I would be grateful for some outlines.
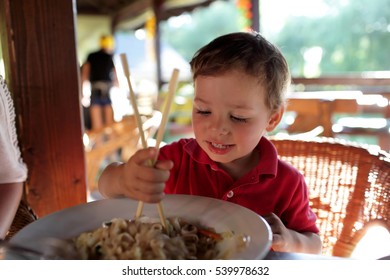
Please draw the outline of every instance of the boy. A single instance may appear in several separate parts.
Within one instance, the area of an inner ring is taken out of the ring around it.
[[[127,163],[113,163],[106,168],[99,180],[99,190],[105,197],[125,196],[146,202],[159,202],[166,194],[190,194],[218,198],[239,204],[252,210],[265,218],[270,225],[273,233],[272,247],[275,251],[321,253],[321,243],[315,223],[316,217],[309,207],[307,189],[303,176],[291,166],[279,160],[274,145],[263,136],[277,126],[281,119],[284,111],[285,96],[290,80],[290,76],[286,60],[277,48],[257,33],[238,32],[221,36],[199,50],[190,63],[192,70],[195,90],[192,120],[195,139],[183,139],[163,147],[158,152],[153,148],[143,149],[134,154]],[[154,167],[147,166],[146,161],[153,158],[159,152],[158,160]]]

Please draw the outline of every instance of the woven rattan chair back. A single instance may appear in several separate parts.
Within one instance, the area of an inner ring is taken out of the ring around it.
[[[20,203],[16,212],[15,217],[5,238],[7,240],[11,239],[17,232],[32,222],[33,222],[38,219],[37,215],[29,205],[25,199],[22,199]]]
[[[296,167],[305,177],[309,190],[311,207],[318,217],[318,225],[323,243],[323,254],[345,257],[349,257],[357,244],[369,226],[378,223],[384,226],[390,231],[390,159],[389,155],[379,149],[375,150],[330,138],[317,138],[309,140],[285,139],[271,137],[270,139],[277,149],[280,158]]]

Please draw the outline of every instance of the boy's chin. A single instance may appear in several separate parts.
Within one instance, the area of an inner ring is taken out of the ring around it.
[[[207,153],[211,160],[212,160],[217,163],[226,164],[231,162],[235,160],[236,159],[229,156],[223,155],[217,155],[213,153],[209,152],[207,152]]]

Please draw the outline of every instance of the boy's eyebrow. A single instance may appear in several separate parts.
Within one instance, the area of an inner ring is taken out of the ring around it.
[[[254,109],[252,105],[249,105],[249,106],[245,104],[246,105],[236,105],[234,104],[230,107],[233,107],[235,109],[241,109],[252,110]],[[194,100],[194,102],[199,102],[207,104],[209,103],[205,100],[201,98],[197,97],[195,97]]]
[[[208,102],[201,98],[197,97],[196,98],[195,96],[194,101],[205,103],[209,103]]]
[[[250,106],[246,105],[235,105],[231,106],[234,107],[236,109],[249,109],[249,110],[253,109],[253,106],[249,105]]]

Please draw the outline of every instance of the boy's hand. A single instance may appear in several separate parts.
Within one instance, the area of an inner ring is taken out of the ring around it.
[[[282,221],[280,219],[276,214],[272,213],[271,213],[262,217],[267,221],[271,228],[273,235],[272,246],[273,250],[277,251],[281,251],[284,252],[289,251],[289,245],[291,245],[294,241],[290,233],[290,230],[286,228]]]
[[[276,251],[287,252],[299,252],[317,254],[321,254],[322,243],[319,235],[315,233],[311,232],[298,232],[287,228],[283,223],[278,216],[273,213],[263,216],[270,226],[273,233],[272,249]]]
[[[123,167],[122,172],[122,190],[124,195],[141,201],[155,203],[153,202],[158,202],[163,198],[165,183],[169,177],[169,170],[173,167],[173,163],[170,161],[158,161],[153,167],[151,164],[156,155],[157,152],[155,148],[150,148],[146,149],[140,150],[133,155]]]
[[[163,198],[164,194],[165,183],[168,179],[170,175],[170,170],[173,166],[173,161],[157,161],[155,165],[151,167],[151,164],[156,156],[157,152],[156,148],[148,148],[137,151],[127,162],[122,164],[114,163],[106,167],[99,180],[99,190],[104,196],[109,197],[125,196],[134,199],[150,203],[157,203]]]
[[[169,170],[173,167],[173,163],[170,161],[158,161],[153,167],[151,164],[156,155],[157,151],[155,148],[147,148],[149,149],[138,150],[124,165],[122,171],[122,177],[123,195],[146,202],[153,203],[159,202],[163,198],[165,183],[168,179],[170,174]]]

